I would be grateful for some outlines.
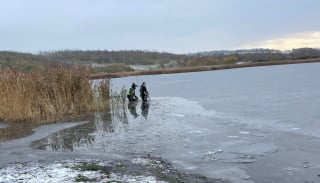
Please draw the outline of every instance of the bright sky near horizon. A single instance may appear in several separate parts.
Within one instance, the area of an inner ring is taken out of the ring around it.
[[[285,50],[294,48],[307,47],[320,48],[320,1],[316,0],[66,0],[2,0],[0,8],[0,50],[32,52],[68,49],[95,50],[149,50],[164,51],[176,53],[184,53],[225,49],[260,48],[269,48]]]

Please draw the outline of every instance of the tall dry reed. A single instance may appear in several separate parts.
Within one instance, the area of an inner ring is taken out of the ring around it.
[[[92,89],[89,78],[89,72],[87,69],[78,67],[70,68],[57,67],[48,69],[43,72],[31,73],[23,73],[13,70],[0,68],[0,120],[12,122],[21,122],[30,121],[42,123],[63,119],[67,115],[75,115],[96,110],[100,108],[94,103],[94,92]],[[105,82],[102,87],[106,87],[102,90],[107,91],[108,86]],[[105,100],[108,93],[104,96]]]

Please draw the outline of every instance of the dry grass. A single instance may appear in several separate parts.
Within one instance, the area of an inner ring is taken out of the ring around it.
[[[256,62],[239,64],[228,64],[218,65],[206,66],[190,67],[186,67],[171,69],[164,69],[150,70],[144,71],[126,72],[112,73],[94,74],[90,75],[91,80],[92,79],[111,78],[117,78],[130,76],[143,75],[167,74],[177,73],[192,72],[206,71],[215,70],[230,69],[234,68],[253,67],[262,66],[277,65],[292,64],[305,63],[309,63],[320,62],[320,57],[315,59],[291,60],[273,61]]]
[[[109,110],[110,107],[109,102],[111,93],[110,90],[110,80],[108,79],[104,79],[102,80],[96,81],[92,81],[95,82],[91,84],[94,98],[94,111],[107,110]]]
[[[4,69],[0,68],[0,119],[4,121],[15,122],[36,122],[40,123],[49,122],[62,119],[67,115],[75,115],[100,109],[100,106],[96,105],[94,98],[94,92],[92,89],[89,78],[89,70],[82,68],[70,68],[68,69],[61,67],[52,68],[40,73],[24,73],[8,69]],[[105,91],[109,89],[109,84],[104,80],[99,87],[99,92],[105,92],[105,95],[101,99],[106,100],[109,93]]]

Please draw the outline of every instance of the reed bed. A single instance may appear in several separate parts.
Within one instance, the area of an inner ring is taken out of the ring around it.
[[[102,80],[100,84],[96,88],[102,97],[95,99],[95,92],[89,80],[89,70],[79,67],[69,68],[58,67],[47,69],[42,72],[36,72],[24,73],[9,69],[0,68],[0,120],[11,122],[34,122],[41,123],[50,122],[63,119],[67,116],[76,115],[103,109],[102,105],[97,105],[98,100],[101,104],[101,100],[107,101],[109,94],[109,84],[108,79]]]

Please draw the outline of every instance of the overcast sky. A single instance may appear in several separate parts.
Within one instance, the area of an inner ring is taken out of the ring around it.
[[[320,0],[314,0],[2,0],[0,7],[0,50],[5,50],[29,52],[69,49],[94,50],[130,50],[135,49],[164,51],[176,53],[185,53],[201,51],[263,47],[285,50],[300,47],[315,47],[320,48]]]

